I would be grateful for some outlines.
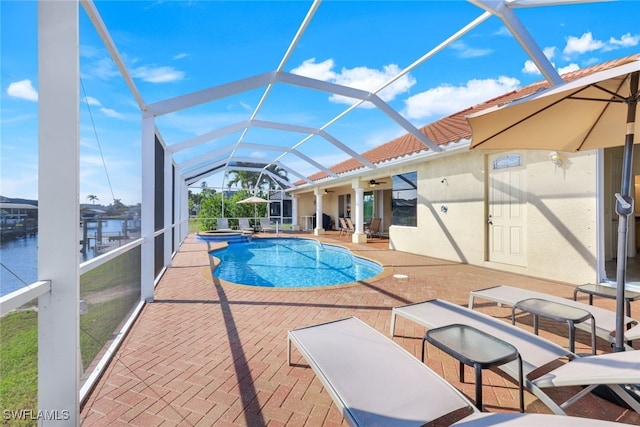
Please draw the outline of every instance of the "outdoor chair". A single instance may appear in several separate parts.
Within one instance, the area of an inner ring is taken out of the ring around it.
[[[340,230],[339,237],[343,235],[344,234],[351,234],[354,232],[353,228],[350,228],[343,217],[339,217],[340,226]]]
[[[240,218],[238,219],[239,223],[239,229],[243,232],[248,232],[253,233],[254,229],[250,224],[248,218]]]
[[[287,363],[292,366],[292,342],[312,369],[348,423],[353,426],[395,426],[452,425],[468,427],[499,425],[503,427],[541,425],[564,426],[616,426],[620,424],[598,420],[546,414],[482,413],[462,393],[399,345],[356,317],[349,318],[293,329],[288,332],[287,349]]]
[[[381,222],[381,218],[372,218],[371,222],[370,223],[365,229],[365,234],[369,237],[379,237],[380,235],[380,230],[379,230]]]
[[[451,385],[399,345],[357,318],[352,317],[288,331],[288,362],[291,366],[291,342],[297,348],[322,383],[349,424],[357,426],[380,425],[419,426],[451,414],[459,416],[450,420],[446,425],[477,411],[473,404]]]
[[[502,285],[470,292],[468,308],[473,309],[475,299],[479,298],[512,307],[517,303],[526,299],[535,298],[551,301],[582,309],[591,313],[595,321],[595,331],[596,335],[612,343],[616,342],[613,334],[616,329],[616,313],[610,310],[573,300],[535,291],[503,285]],[[591,321],[588,320],[581,323],[574,324],[576,328],[591,332]],[[639,322],[629,317],[625,317],[624,321],[625,327],[631,327]],[[631,333],[625,336],[625,340],[631,341],[633,338],[638,339],[638,333]]]
[[[396,317],[401,317],[430,329],[456,324],[469,325],[513,345],[518,351],[523,361],[524,386],[556,414],[566,415],[565,409],[588,392],[582,391],[563,403],[557,404],[542,388],[581,385],[591,389],[595,385],[606,385],[632,408],[640,414],[640,403],[636,401],[623,389],[622,385],[627,384],[640,383],[640,354],[632,351],[626,356],[600,355],[581,357],[544,338],[512,325],[504,321],[476,311],[441,300],[436,299],[428,301],[392,308],[391,335],[395,335]],[[528,378],[531,373],[563,359],[571,360],[565,364],[537,378]],[[497,367],[514,379],[518,378],[519,371],[514,361]],[[616,357],[625,358],[625,363],[619,363]],[[603,369],[593,369],[601,364]]]
[[[355,231],[355,225],[354,225],[352,220],[350,217],[346,217],[345,219],[347,226],[347,227],[350,231],[350,233],[354,233]]]
[[[216,230],[219,231],[233,231],[228,222],[228,218],[217,218],[217,225]]]
[[[270,232],[274,231],[274,227],[271,224],[268,218],[260,218],[260,228],[262,232]]]

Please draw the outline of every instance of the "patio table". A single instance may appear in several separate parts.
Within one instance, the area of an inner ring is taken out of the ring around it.
[[[575,324],[583,322],[590,319],[591,323],[592,354],[596,354],[596,344],[595,321],[594,317],[589,311],[557,302],[538,298],[530,298],[518,302],[512,306],[512,324],[515,324],[515,310],[518,309],[533,315],[534,327],[534,333],[538,335],[538,317],[540,316],[554,320],[567,323],[569,327],[569,343],[570,351],[574,354],[575,346]]]
[[[577,295],[580,291],[589,295],[589,305],[593,305],[593,295],[611,299],[617,299],[617,292],[616,287],[599,284],[585,284],[575,287],[573,294],[573,300],[577,301]],[[640,292],[637,292],[629,290],[625,290],[624,295],[627,316],[631,318],[631,302],[640,299]]]
[[[459,370],[460,381],[464,383],[464,365],[473,366],[475,371],[475,383],[476,407],[482,411],[482,370],[490,367],[499,366],[517,359],[519,370],[519,384],[520,412],[524,412],[523,383],[523,372],[522,359],[517,349],[512,345],[498,338],[471,326],[460,324],[453,324],[428,330],[422,340],[422,355],[421,359],[424,363],[425,340],[460,361]]]

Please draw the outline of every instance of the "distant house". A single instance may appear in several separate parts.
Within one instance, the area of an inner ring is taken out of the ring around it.
[[[27,219],[32,219],[37,220],[37,215],[38,209],[37,205],[25,203],[0,202],[0,216],[3,227],[9,225],[15,225]]]
[[[97,219],[102,216],[106,214],[106,211],[100,209],[92,208],[81,209],[81,218],[84,219],[92,220]]]

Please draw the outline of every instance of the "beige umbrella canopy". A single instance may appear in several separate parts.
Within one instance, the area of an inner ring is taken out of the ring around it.
[[[472,129],[471,149],[538,149],[562,151],[576,151],[625,145],[621,191],[617,195],[616,213],[620,216],[617,257],[617,296],[616,307],[617,319],[615,351],[624,351],[624,296],[626,265],[627,219],[633,211],[633,202],[630,192],[634,137],[638,130],[634,127],[637,119],[638,83],[640,68],[640,60],[636,59],[622,65],[592,74],[515,101],[470,115],[467,119]]]
[[[472,129],[472,137],[471,148],[490,149],[541,149],[571,152],[624,145],[629,102],[636,100],[637,96],[630,93],[631,76],[640,69],[640,60],[635,60],[623,65],[589,75],[512,102],[504,105],[493,107],[471,115],[467,119]]]
[[[252,204],[265,203],[269,203],[270,201],[260,197],[256,196],[252,196],[250,197],[242,200],[237,202],[237,203],[242,204]]]
[[[250,197],[237,202],[239,204],[254,204],[254,225],[257,221],[257,204],[264,203],[270,203],[270,201],[260,197],[254,195]]]

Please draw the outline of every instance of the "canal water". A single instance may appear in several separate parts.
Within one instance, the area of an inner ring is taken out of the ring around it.
[[[37,249],[38,239],[37,236],[10,240],[0,241],[0,297],[21,288],[36,281],[37,279]],[[103,220],[102,227],[103,241],[108,241],[108,236],[114,236],[122,233],[122,220],[112,220]],[[88,229],[89,244],[85,255],[80,251],[81,247],[79,244],[80,258],[81,263],[96,256],[94,249],[95,247],[95,236],[98,231],[94,222]],[[80,231],[80,238],[82,238],[83,231],[81,226]]]
[[[0,245],[0,279],[0,297],[21,288],[36,281],[37,279],[37,237],[29,237],[6,241],[3,241]]]

